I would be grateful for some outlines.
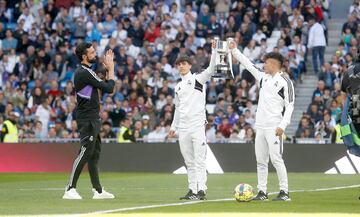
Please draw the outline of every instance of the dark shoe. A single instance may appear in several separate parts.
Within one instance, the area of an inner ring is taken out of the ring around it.
[[[277,197],[272,200],[275,201],[291,201],[291,199],[288,192],[287,194],[285,191],[281,190],[280,191]]]
[[[206,200],[206,193],[202,190],[200,190],[197,194],[198,199],[201,200]]]
[[[188,190],[190,191],[184,196],[179,198],[181,199],[179,200],[194,200],[198,199],[197,195],[192,192],[192,190]]]
[[[268,195],[264,193],[264,192],[260,190],[258,193],[252,200],[259,201],[267,201],[268,199]]]

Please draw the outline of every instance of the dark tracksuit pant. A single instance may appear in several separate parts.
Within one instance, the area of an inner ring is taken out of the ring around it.
[[[96,189],[101,189],[101,185],[99,180],[98,169],[98,161],[100,156],[101,148],[101,141],[99,133],[100,133],[101,123],[100,119],[95,120],[77,120],[78,127],[80,132],[80,143],[81,147],[79,151],[78,155],[73,164],[72,170],[69,183],[69,188],[76,188],[77,182],[83,168],[86,163],[88,163],[88,167],[92,185]]]

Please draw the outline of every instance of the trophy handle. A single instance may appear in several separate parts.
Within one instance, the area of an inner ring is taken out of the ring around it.
[[[229,69],[227,78],[230,79],[234,79],[234,76],[232,68],[232,56],[231,51],[229,47],[230,43],[234,41],[235,41],[235,39],[231,37],[230,37],[226,39],[227,45],[227,49],[228,53],[227,58],[228,56]]]
[[[227,51],[230,52],[229,46],[231,41],[232,42],[236,40],[235,39],[231,37],[230,37],[226,39],[227,45]]]
[[[232,55],[230,51],[227,56],[228,58],[229,69],[230,69],[228,72],[228,77],[226,78],[230,79],[234,79],[234,76],[232,68]]]

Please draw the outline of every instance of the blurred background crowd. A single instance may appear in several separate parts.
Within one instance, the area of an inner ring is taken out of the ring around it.
[[[18,126],[21,139],[75,139],[79,137],[75,120],[76,99],[72,79],[79,62],[74,53],[75,45],[84,40],[92,42],[101,62],[101,57],[107,49],[114,49],[116,65],[115,67],[116,85],[114,94],[105,94],[101,96],[102,138],[119,140],[121,126],[132,131],[134,140],[148,142],[168,141],[167,134],[171,124],[174,110],[174,87],[180,78],[174,63],[179,54],[191,55],[193,62],[192,72],[200,72],[208,66],[211,49],[211,39],[217,36],[223,39],[232,37],[238,42],[240,50],[261,68],[263,54],[272,51],[280,52],[286,59],[283,71],[289,73],[295,84],[300,83],[305,73],[317,73],[319,81],[308,110],[304,113],[295,136],[301,138],[330,138],[334,132],[337,114],[341,113],[340,83],[342,75],[355,57],[357,44],[360,39],[360,8],[358,0],[350,7],[348,20],[344,25],[338,49],[331,60],[324,60],[324,51],[326,44],[327,27],[332,14],[329,8],[331,0],[185,0],[102,0],[64,0],[58,1],[48,0],[0,1],[0,126],[14,110],[20,114]],[[230,142],[253,141],[255,137],[254,123],[258,93],[258,88],[252,75],[234,60],[233,65],[235,80],[214,80],[209,83],[207,89],[207,111],[208,115],[207,136],[209,142]],[[318,55],[319,62],[313,57],[313,68],[306,67],[310,49]],[[320,29],[325,41],[325,45],[318,41],[319,34],[314,41],[312,34]]]

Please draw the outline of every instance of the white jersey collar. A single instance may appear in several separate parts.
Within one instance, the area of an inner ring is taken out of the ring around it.
[[[190,71],[185,75],[180,75],[181,79],[187,79],[191,77],[191,71]]]

